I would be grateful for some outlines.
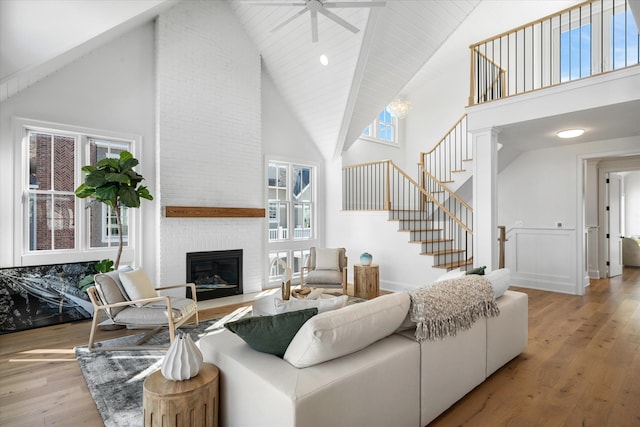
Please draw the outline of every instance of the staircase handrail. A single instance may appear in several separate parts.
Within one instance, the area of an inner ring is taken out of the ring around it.
[[[436,205],[437,207],[466,231],[473,235],[472,230],[458,218],[453,214],[430,193],[422,187],[411,177],[394,162],[388,159],[386,160],[376,161],[353,165],[343,166],[343,169],[350,169],[368,166],[386,164],[387,168],[392,167],[413,185],[421,194],[423,196]],[[390,204],[389,189],[390,191],[389,179],[389,175],[387,172],[385,186],[385,196],[384,205],[389,211]],[[468,204],[461,200],[458,196],[454,194],[454,197],[459,201],[471,212],[474,212]]]
[[[453,191],[446,186],[446,185],[436,178],[429,172],[422,167],[421,172],[427,175],[440,187],[446,192],[448,193],[450,197],[453,197],[472,213],[474,209],[470,206],[461,198]]]
[[[448,135],[455,130],[455,129],[464,119],[467,115],[465,112],[457,122],[447,130],[444,137],[442,137],[440,141],[430,150],[425,152],[420,152],[420,165],[424,166],[424,156],[428,155],[432,153],[446,140]]]

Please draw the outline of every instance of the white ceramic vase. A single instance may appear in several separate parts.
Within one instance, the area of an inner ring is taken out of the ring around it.
[[[161,372],[164,377],[169,380],[178,381],[186,380],[197,375],[203,363],[203,358],[202,354],[188,334],[180,334],[175,337],[174,341],[168,349],[161,366]]]

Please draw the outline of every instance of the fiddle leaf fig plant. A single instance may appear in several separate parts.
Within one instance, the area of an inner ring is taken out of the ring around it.
[[[118,158],[106,158],[99,161],[94,165],[88,165],[81,168],[86,174],[84,183],[75,190],[75,195],[80,198],[93,197],[87,208],[96,203],[104,203],[112,209],[116,216],[116,221],[118,229],[119,247],[113,268],[118,269],[123,247],[123,227],[121,215],[121,207],[138,208],[140,204],[140,199],[154,200],[146,186],[139,185],[145,178],[132,169],[140,163],[129,151],[122,151]]]

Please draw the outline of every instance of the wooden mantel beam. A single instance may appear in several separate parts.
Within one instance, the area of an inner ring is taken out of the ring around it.
[[[263,208],[243,208],[221,207],[198,207],[176,206],[165,206],[165,217],[188,218],[188,217],[203,218],[264,218],[266,215],[266,210]]]

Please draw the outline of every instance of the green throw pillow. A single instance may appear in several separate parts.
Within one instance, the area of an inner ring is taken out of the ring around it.
[[[318,313],[318,308],[311,308],[302,310],[289,312],[271,316],[263,316],[251,317],[227,323],[223,326],[244,340],[250,347],[257,351],[273,354],[282,358],[291,341],[298,331],[306,321]]]
[[[483,267],[480,267],[466,271],[466,275],[476,274],[474,275],[484,275],[485,273],[486,266],[481,266]]]

